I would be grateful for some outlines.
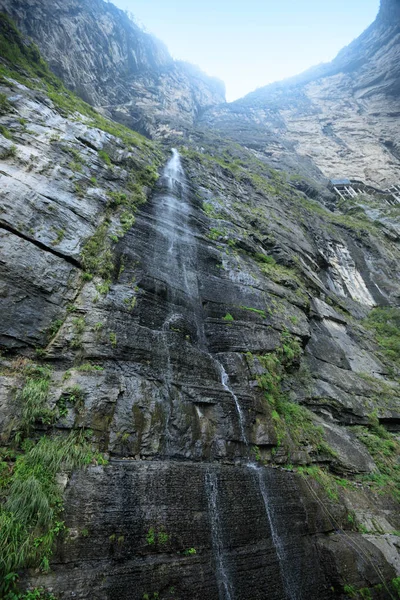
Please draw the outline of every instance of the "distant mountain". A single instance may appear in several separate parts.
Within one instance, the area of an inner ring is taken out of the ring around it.
[[[345,176],[363,180],[383,187],[400,181],[400,108],[399,104],[400,84],[400,0],[383,0],[376,21],[357,39],[341,51],[331,63],[315,67],[296,77],[258,89],[236,102],[208,111],[204,116],[205,123],[262,152],[277,165],[287,162],[294,151],[304,159],[316,165],[326,177]]]

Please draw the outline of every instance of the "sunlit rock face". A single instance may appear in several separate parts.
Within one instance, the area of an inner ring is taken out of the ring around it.
[[[332,63],[316,67],[294,78],[262,88],[231,104],[208,112],[204,117],[206,122],[238,140],[241,135],[241,122],[248,145],[262,152],[279,167],[290,152],[296,151],[304,160],[310,160],[329,178],[340,176],[361,180],[383,188],[400,181],[400,127],[399,123],[400,69],[400,12],[398,0],[383,2],[377,20],[356,40],[341,52]]]
[[[64,80],[65,84],[93,106],[100,107],[115,119],[147,135],[154,135],[160,132],[167,133],[171,129],[175,131],[190,126],[200,111],[209,106],[224,102],[225,92],[223,83],[207,76],[194,66],[173,60],[165,46],[154,37],[144,32],[129,19],[126,14],[113,5],[102,0],[59,0],[49,3],[38,0],[0,0],[0,10],[11,15],[22,31],[34,39],[54,72]]]

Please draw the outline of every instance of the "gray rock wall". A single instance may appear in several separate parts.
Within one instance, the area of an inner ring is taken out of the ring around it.
[[[376,483],[381,456],[361,441],[379,422],[396,433],[400,422],[398,370],[363,323],[372,306],[397,305],[399,296],[399,237],[393,212],[370,207],[371,218],[326,209],[335,203],[320,179],[292,178],[272,170],[263,157],[204,131],[193,131],[174,154],[136,136],[128,143],[96,126],[88,117],[66,116],[44,93],[12,80],[1,80],[1,90],[10,106],[0,117],[1,197],[1,366],[0,422],[3,447],[12,447],[23,409],[18,391],[26,382],[25,366],[33,362],[51,367],[51,383],[45,406],[54,415],[54,425],[36,420],[32,438],[78,430],[90,431],[91,441],[110,461],[58,478],[65,488],[65,533],[59,538],[48,574],[33,569],[21,571],[21,584],[46,587],[58,597],[184,600],[192,598],[299,600],[346,599],[348,586],[370,589],[375,599],[391,598],[389,583],[399,572],[398,549],[399,511],[386,480],[383,496]],[[93,239],[99,240],[93,258],[103,257],[105,263],[88,271],[86,250]],[[143,175],[158,167],[161,176],[153,189],[143,187]],[[137,206],[124,205],[129,190],[148,202]],[[396,449],[384,465],[395,473]]]

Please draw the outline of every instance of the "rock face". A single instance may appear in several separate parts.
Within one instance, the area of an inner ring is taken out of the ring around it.
[[[355,598],[393,599],[399,575],[398,440],[400,413],[397,313],[400,295],[400,234],[396,209],[367,196],[332,212],[335,201],[313,161],[287,155],[289,141],[272,134],[284,150],[279,172],[270,167],[264,152],[250,150],[244,126],[242,146],[202,128],[174,138],[179,148],[162,147],[100,117],[63,91],[61,98],[44,84],[5,61],[0,87],[1,215],[1,375],[0,411],[1,435],[1,523],[24,518],[5,498],[14,492],[22,460],[40,446],[39,438],[68,439],[69,432],[80,432],[109,462],[91,457],[89,467],[74,471],[62,460],[56,482],[64,491],[64,512],[57,512],[50,527],[63,529],[49,559],[49,572],[40,553],[46,531],[25,524],[39,559],[13,564],[22,588],[45,588],[58,598],[107,599],[329,600]],[[149,39],[142,61],[164,60],[166,55]],[[3,42],[15,38],[1,19]],[[0,536],[7,560],[10,542]],[[296,166],[310,177],[292,176]],[[376,331],[383,317],[390,328]],[[23,5],[13,3],[23,21]],[[102,5],[107,16],[116,10]],[[37,376],[47,377],[38,389]]]
[[[344,177],[361,180],[383,189],[400,181],[400,155],[399,104],[400,10],[398,0],[382,2],[376,22],[359,38],[342,51],[332,63],[315,68],[297,77],[262,88],[231,104],[219,107],[203,116],[207,123],[240,141],[245,141],[248,145],[262,152],[279,167],[292,150],[319,167],[326,178]]]
[[[129,19],[125,13],[114,6],[101,0],[74,0],[46,3],[41,0],[18,1],[10,0],[0,0],[0,11],[10,14],[21,30],[35,40],[51,68],[68,86],[89,103],[104,110],[106,114],[134,129],[148,135],[192,125],[198,114],[207,107],[225,101],[225,91],[222,82],[208,77],[198,69],[188,64],[173,60],[164,45],[151,35],[145,33]]]

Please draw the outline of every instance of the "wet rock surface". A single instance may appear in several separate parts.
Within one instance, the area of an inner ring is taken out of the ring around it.
[[[2,444],[12,447],[23,407],[20,392],[26,385],[26,364],[51,367],[46,407],[53,413],[53,423],[36,419],[34,437],[88,430],[92,443],[110,462],[59,477],[65,487],[65,531],[59,539],[47,575],[33,569],[21,572],[23,584],[44,587],[60,598],[207,599],[313,600],[346,598],[346,586],[371,589],[375,599],[391,598],[390,582],[399,572],[397,533],[400,528],[398,506],[382,473],[382,457],[368,442],[374,431],[376,444],[400,429],[399,369],[365,321],[373,306],[397,306],[400,293],[398,237],[387,235],[375,221],[326,208],[335,202],[314,165],[315,180],[309,186],[273,169],[263,156],[224,141],[197,131],[177,143],[179,151],[156,146],[137,137],[128,141],[97,126],[90,118],[66,113],[42,93],[7,78],[0,86],[11,107],[1,117],[2,135],[0,238],[1,254],[1,373],[0,416]],[[385,445],[391,474],[397,446]],[[158,168],[160,176],[156,185],[148,173]],[[385,212],[388,224],[397,217]]]

